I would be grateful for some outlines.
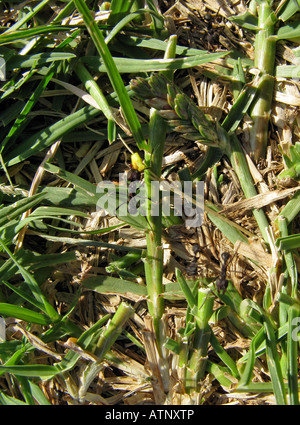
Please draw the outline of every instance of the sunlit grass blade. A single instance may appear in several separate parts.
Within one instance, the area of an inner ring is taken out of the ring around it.
[[[5,30],[4,34],[7,34],[17,30],[23,26],[35,16],[39,11],[43,9],[43,7],[51,0],[43,0],[34,8],[29,12],[25,14],[13,25],[6,31]]]
[[[288,309],[288,325],[287,348],[287,367],[288,383],[289,405],[299,405],[299,400],[298,377],[298,348],[299,342],[296,333],[299,322],[299,317],[300,309],[294,306]]]
[[[17,405],[25,406],[26,404],[25,402],[14,397],[6,395],[5,393],[0,392],[0,405],[14,406]]]
[[[108,121],[108,129],[111,122],[114,122],[114,117],[110,107],[105,97],[98,84],[94,80],[92,76],[81,62],[77,62],[75,69],[76,73],[84,84],[87,90],[98,105],[100,110],[102,110]],[[110,142],[114,140],[112,136],[108,130],[108,134]]]
[[[83,286],[91,290],[95,291],[99,293],[108,294],[123,294],[123,296],[134,299],[137,297],[146,298],[147,294],[147,290],[146,287],[130,281],[129,280],[121,279],[103,275],[105,276],[94,276],[88,277],[82,281]]]
[[[116,93],[123,113],[128,125],[131,130],[139,149],[143,149],[145,146],[145,142],[140,123],[138,119],[121,77],[117,69],[113,59],[104,39],[103,34],[93,19],[90,11],[85,2],[81,0],[74,0],[75,5],[82,16],[89,32],[98,51],[105,65],[109,78]]]
[[[242,390],[244,386],[247,386],[251,381],[253,374],[253,370],[255,362],[255,358],[256,358],[255,354],[257,347],[261,344],[264,339],[264,330],[263,328],[252,338],[251,342],[247,357],[247,362],[245,367],[241,375],[241,378],[238,384],[238,385],[237,389],[241,389]]]
[[[121,31],[124,26],[130,22],[135,18],[140,15],[144,13],[148,13],[153,14],[157,16],[157,12],[152,11],[148,9],[139,9],[135,11],[125,15],[121,20],[112,20],[112,22],[114,21],[117,23],[114,27],[105,38],[105,43],[108,45],[111,40]],[[112,12],[108,21],[109,22],[111,17],[113,16],[113,12]]]
[[[172,70],[175,71],[179,69],[186,69],[201,65],[223,57],[228,53],[208,53],[204,52],[200,55],[190,56],[181,58],[167,59],[144,59],[126,58],[126,59],[115,57],[113,58],[117,71],[115,72],[126,73],[154,72],[163,71],[168,71]],[[83,63],[87,65],[95,71],[106,72],[108,73],[107,65],[98,58],[94,56],[88,56],[80,59]]]
[[[42,325],[48,325],[53,322],[50,318],[44,315],[28,309],[23,307],[21,307],[6,303],[0,303],[0,314],[11,317],[15,317],[17,319],[23,320],[30,323],[36,323]]]
[[[284,22],[291,18],[294,14],[298,12],[300,8],[299,3],[292,1],[285,1],[287,2],[280,3],[279,9],[277,14],[278,18]]]
[[[14,365],[10,366],[0,365],[0,373],[8,373],[13,374],[17,376],[32,377],[37,377],[43,380],[49,379],[56,375],[60,371],[58,371],[57,367],[48,365],[36,364],[32,364],[28,365]]]
[[[0,45],[11,44],[9,43],[14,43],[20,40],[27,39],[48,34],[68,31],[74,29],[71,27],[60,25],[42,25],[33,28],[27,29],[18,30],[0,35]]]
[[[214,334],[215,333],[211,333],[210,338],[210,342],[214,350],[217,355],[229,369],[232,375],[233,376],[238,379],[239,377],[240,379],[240,375],[235,362],[224,349],[219,342]]]

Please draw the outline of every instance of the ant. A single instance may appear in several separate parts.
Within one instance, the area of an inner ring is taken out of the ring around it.
[[[201,250],[199,245],[198,244],[194,244],[192,248],[194,256],[192,260],[188,265],[186,269],[187,273],[191,276],[196,276],[198,271],[198,259],[197,255],[200,251]]]
[[[133,200],[137,194],[137,190],[141,187],[142,183],[141,182],[142,176],[140,171],[136,169],[132,168],[131,167],[127,174],[127,181],[130,182],[128,189],[128,197],[127,201],[128,205],[128,210],[131,215],[133,215],[137,213],[137,205],[133,205]],[[138,181],[140,184],[138,188],[137,186]]]
[[[221,254],[220,263],[220,274],[218,278],[216,279],[215,283],[217,291],[219,294],[222,290],[224,295],[227,289],[228,285],[228,280],[226,277],[229,259],[230,259],[230,255],[228,252],[224,252]],[[197,244],[193,246],[194,256],[194,257],[190,264],[188,265],[187,270],[190,275],[195,276],[197,273],[197,264],[198,260],[197,258],[197,254],[200,250],[200,246]]]
[[[131,215],[135,215],[138,211],[137,206],[133,201],[136,195],[137,191],[141,186],[137,187],[137,182],[141,183],[142,175],[143,170],[144,171],[145,167],[141,158],[138,152],[134,153],[128,146],[119,134],[119,136],[122,142],[131,153],[131,163],[129,166],[130,168],[126,175],[126,179],[129,183],[128,190],[127,205],[128,203],[128,211]],[[124,203],[118,206],[116,211],[120,209],[121,207],[126,201]]]
[[[230,257],[230,254],[227,252],[223,252],[221,255],[221,263],[220,276],[217,278],[216,283],[216,287],[219,294],[222,289],[223,291],[223,295],[224,295],[228,286],[228,279],[226,279],[227,268],[228,266],[228,261]]]

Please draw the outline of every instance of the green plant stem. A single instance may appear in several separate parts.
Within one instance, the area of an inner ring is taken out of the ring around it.
[[[236,136],[232,135],[228,144],[229,151],[229,157],[231,164],[235,171],[239,179],[241,186],[246,198],[250,198],[258,194],[257,193],[246,159],[239,142]],[[261,232],[264,241],[268,244],[268,238],[267,234],[266,229],[269,225],[266,215],[262,209],[253,209],[252,212],[256,220]]]
[[[193,343],[192,353],[186,370],[185,387],[188,392],[193,391],[199,391],[199,382],[204,376],[206,368],[207,358],[207,350],[211,334],[211,329],[208,323],[213,311],[214,297],[213,293],[208,289],[199,288],[198,293],[198,298],[197,302],[198,306],[197,316],[195,316],[196,326]]]
[[[275,54],[276,45],[274,40],[270,38],[274,33],[274,22],[276,19],[272,10],[271,3],[269,0],[260,2],[258,12],[258,25],[259,29],[256,35],[255,44],[255,58],[254,63],[261,73],[261,81],[258,90],[258,97],[252,110],[251,116],[253,120],[253,127],[251,128],[250,141],[255,160],[257,160],[265,155],[268,137],[268,131],[269,117],[273,98],[274,80]]]
[[[299,310],[298,306],[292,306],[288,311],[288,324],[287,347],[287,370],[288,382],[289,404],[292,405],[299,405],[298,384],[298,337],[295,338],[296,329],[298,325],[299,314]]]
[[[277,405],[286,405],[287,403],[286,394],[283,379],[282,372],[279,359],[279,355],[277,349],[275,333],[271,322],[269,318],[266,314],[263,314],[264,323],[264,327],[266,342],[266,356],[270,374],[274,393]]]
[[[125,324],[132,314],[133,314],[134,310],[131,306],[123,302],[121,303],[116,312],[111,320],[108,324],[106,329],[101,336],[97,344],[97,347],[94,354],[98,357],[97,361],[88,365],[86,369],[82,375],[82,385],[79,391],[79,397],[83,399],[90,384],[95,377],[103,367],[102,362],[106,353],[108,352],[118,337],[121,333]]]
[[[149,137],[148,150],[145,154],[145,162],[146,168],[144,174],[146,193],[146,214],[148,225],[148,229],[146,237],[147,241],[147,257],[145,261],[145,269],[149,301],[148,305],[150,314],[154,321],[154,326],[158,340],[158,345],[163,343],[161,332],[161,327],[159,323],[164,311],[164,300],[162,296],[163,290],[162,277],[163,279],[163,252],[161,240],[162,230],[162,206],[160,200],[160,194],[158,185],[153,185],[153,176],[161,176],[161,170],[166,123],[160,116],[156,110],[151,110],[150,116]],[[156,214],[153,214],[152,204],[154,199],[158,202]]]
[[[297,305],[298,299],[297,288],[298,290],[298,278],[297,267],[291,250],[284,250],[283,254],[291,283],[291,298],[296,302],[287,308],[288,326],[287,343],[286,347],[287,357],[287,374],[288,382],[289,404],[292,405],[299,405],[298,386],[298,338],[295,338],[295,332],[298,325],[299,309],[299,305]],[[278,226],[282,237],[283,236],[288,236],[288,230],[286,218],[280,215],[278,218]],[[282,303],[278,304],[281,306]]]
[[[144,176],[146,192],[146,216],[148,229],[146,233],[147,249],[147,255],[144,262],[148,299],[148,310],[153,322],[158,358],[156,359],[161,379],[163,393],[167,392],[169,387],[169,368],[167,356],[167,352],[164,346],[166,339],[165,325],[163,321],[164,308],[163,287],[163,251],[161,238],[162,236],[162,212],[161,195],[158,181],[153,181],[153,176],[161,176],[161,170],[164,147],[166,127],[166,123],[156,110],[152,109],[150,113],[149,134],[147,150],[145,153],[145,165]],[[152,204],[156,204],[156,208],[155,215],[153,212]]]

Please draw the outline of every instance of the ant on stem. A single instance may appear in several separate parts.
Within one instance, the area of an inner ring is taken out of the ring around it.
[[[137,188],[137,182],[141,183],[142,173],[144,171],[145,167],[141,158],[138,152],[133,152],[128,146],[124,140],[119,136],[122,142],[131,154],[131,163],[129,166],[130,168],[126,175],[126,179],[129,183],[128,190],[127,205],[128,203],[128,212],[132,215],[137,214],[137,203],[134,204],[133,202],[138,190],[141,185]],[[121,207],[126,201],[123,204],[119,205],[116,211],[120,209]]]
[[[221,262],[220,275],[217,279],[215,283],[216,284],[216,288],[219,294],[223,289],[223,295],[224,295],[228,286],[228,280],[226,277],[227,270],[229,258],[230,258],[230,254],[226,251],[221,254]]]

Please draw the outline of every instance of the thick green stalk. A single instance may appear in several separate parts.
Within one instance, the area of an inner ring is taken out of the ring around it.
[[[287,369],[288,381],[289,405],[299,405],[298,382],[298,337],[296,336],[298,324],[299,316],[299,309],[297,305],[296,305],[289,308],[288,315],[288,324],[287,347]]]
[[[266,0],[260,3],[258,11],[258,25],[259,29],[256,35],[255,44],[255,58],[254,63],[260,72],[261,80],[258,90],[258,98],[252,110],[251,116],[253,120],[253,126],[251,129],[250,141],[255,160],[257,160],[265,155],[268,137],[268,126],[273,97],[274,81],[274,73],[276,42],[270,38],[274,33],[274,25],[276,18],[271,6],[272,1]]]
[[[164,300],[162,296],[163,290],[163,285],[162,281],[163,275],[163,252],[161,240],[162,230],[162,206],[160,200],[160,194],[157,180],[153,185],[153,176],[161,176],[161,171],[166,123],[160,116],[156,110],[151,110],[150,117],[149,133],[148,150],[145,154],[145,163],[146,167],[144,173],[146,192],[146,215],[148,224],[147,239],[147,257],[145,261],[145,269],[149,302],[148,304],[149,312],[153,319],[159,348],[164,341],[162,338],[161,331],[160,321],[164,311]],[[157,208],[154,215],[152,206],[155,202]]]
[[[145,151],[145,167],[144,176],[146,192],[146,215],[148,226],[146,234],[147,246],[147,255],[144,262],[145,266],[145,272],[148,297],[148,310],[153,322],[153,326],[156,340],[157,356],[155,360],[157,364],[160,376],[158,379],[162,384],[160,390],[162,394],[167,392],[169,388],[169,366],[167,356],[167,352],[164,346],[166,339],[165,325],[163,319],[164,310],[163,285],[163,251],[161,238],[162,234],[162,212],[161,195],[158,181],[153,181],[153,176],[161,176],[161,170],[165,138],[166,124],[156,110],[152,109],[150,113],[149,134],[147,151]],[[155,215],[153,212],[153,204],[155,207]]]
[[[196,326],[191,356],[186,370],[185,387],[188,392],[193,391],[198,391],[199,381],[203,379],[206,368],[207,358],[207,350],[211,334],[211,329],[208,322],[213,312],[214,296],[210,289],[206,289],[200,288],[198,291],[198,307],[197,316],[195,316],[196,322]]]
[[[298,326],[299,308],[296,302],[298,301],[298,280],[297,267],[294,259],[293,254],[290,250],[286,250],[283,252],[287,270],[290,277],[291,287],[291,296],[295,301],[294,305],[289,306],[279,302],[279,306],[283,305],[287,307],[288,325],[287,343],[286,347],[287,351],[287,374],[288,382],[289,404],[292,405],[299,405],[298,386],[298,337],[295,338],[296,330]],[[281,236],[288,236],[287,220],[281,214],[278,218],[278,225]]]

